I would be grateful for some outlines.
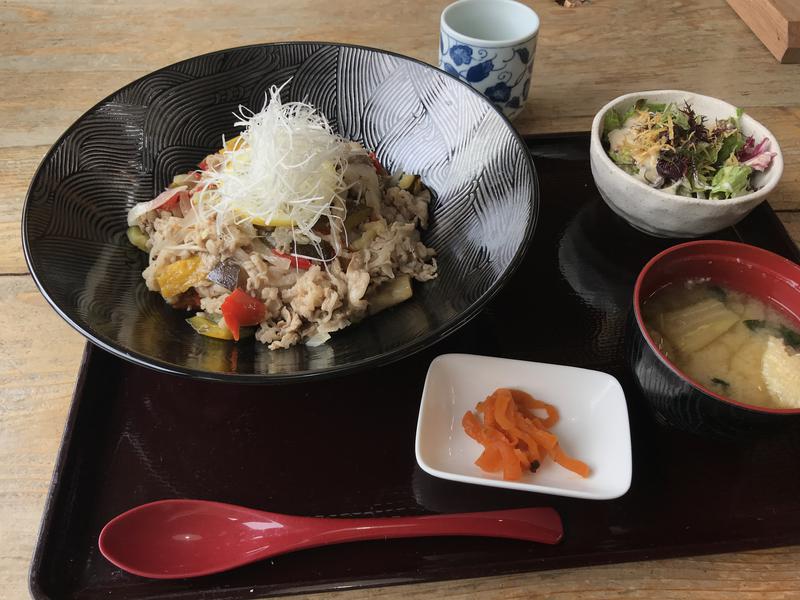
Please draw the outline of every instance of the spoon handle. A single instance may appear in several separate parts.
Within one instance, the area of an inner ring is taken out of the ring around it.
[[[445,536],[475,536],[518,539],[548,544],[558,543],[564,534],[560,515],[554,509],[546,507],[494,511],[406,517],[351,519],[316,519],[316,535],[309,539],[310,545],[324,545],[352,541],[412,537]]]

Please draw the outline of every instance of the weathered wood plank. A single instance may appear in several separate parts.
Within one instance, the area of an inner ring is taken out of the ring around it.
[[[354,0],[344,3],[309,0],[231,1],[166,3],[161,0],[76,0],[72,2],[14,0],[0,4],[0,229],[0,273],[25,273],[19,235],[19,221],[27,185],[45,151],[74,120],[105,96],[139,76],[173,62],[216,49],[261,42],[303,39],[342,41],[385,48],[435,63],[439,14],[449,0],[422,1]],[[541,14],[542,22],[531,101],[515,126],[524,133],[586,130],[595,111],[610,98],[629,91],[665,88],[687,89],[720,97],[743,107],[774,131],[787,159],[784,178],[770,201],[775,208],[790,212],[800,207],[800,66],[778,64],[723,0],[596,0],[578,9],[565,9],[550,0],[528,2]],[[28,276],[0,276],[0,420],[0,595],[13,599],[28,597],[25,578],[84,341],[48,307]],[[601,567],[334,594],[336,599],[391,598],[440,596],[453,599],[586,597],[755,599],[767,596],[800,598],[799,547],[765,551]],[[800,212],[779,213],[795,240],[800,242]]]

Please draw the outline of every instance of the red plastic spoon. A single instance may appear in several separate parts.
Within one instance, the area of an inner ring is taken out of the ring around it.
[[[112,519],[103,529],[99,537],[99,549],[108,560],[125,571],[144,577],[163,579],[192,577],[217,573],[280,554],[311,547],[361,540],[433,536],[477,536],[509,538],[555,544],[563,537],[563,527],[558,513],[553,508],[532,508],[485,512],[385,518],[338,519],[291,516],[260,511],[216,502],[177,499],[158,501],[136,507]]]

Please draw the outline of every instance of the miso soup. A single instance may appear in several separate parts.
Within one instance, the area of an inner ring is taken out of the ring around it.
[[[667,286],[642,303],[642,313],[649,335],[665,356],[688,377],[710,390],[743,403],[774,408],[800,408],[800,325],[772,307],[746,294],[719,286],[707,280],[691,280]]]

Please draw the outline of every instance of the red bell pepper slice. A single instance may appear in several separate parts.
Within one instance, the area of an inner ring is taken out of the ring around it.
[[[143,211],[169,211],[175,207],[182,196],[186,192],[187,186],[179,186],[176,188],[169,188],[163,191],[153,199],[145,203],[139,203],[134,209],[138,211]],[[139,212],[138,215],[144,214]]]
[[[240,288],[236,288],[221,305],[221,311],[226,324],[233,334],[234,340],[238,341],[240,337],[240,327],[245,326],[258,325],[264,319],[266,312],[266,308],[263,302],[249,295]]]
[[[273,249],[273,253],[277,256],[289,259],[291,268],[292,266],[301,270],[308,270],[313,265],[312,261],[306,258],[284,253]]]
[[[381,164],[378,159],[375,152],[369,152],[368,155],[372,163],[375,170],[379,175],[384,175],[386,172]]]
[[[202,171],[208,170],[207,169],[208,167],[206,159],[205,158],[198,164],[198,168]]]
[[[178,203],[180,198],[181,192],[177,191],[174,195],[161,204],[158,208],[160,210],[164,210],[169,211],[175,207]]]

